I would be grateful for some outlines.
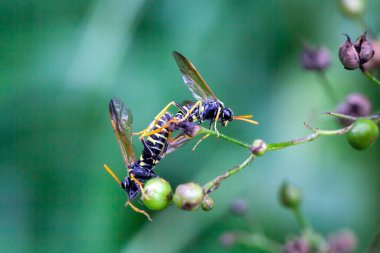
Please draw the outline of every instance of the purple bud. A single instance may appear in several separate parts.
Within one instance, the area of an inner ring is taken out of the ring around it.
[[[330,52],[325,48],[313,48],[306,45],[304,45],[303,50],[302,50],[300,59],[302,67],[307,70],[318,71],[322,71],[326,69],[329,66],[331,62]]]
[[[366,36],[367,32],[366,32],[360,36],[355,43],[354,46],[359,55],[360,63],[361,64],[363,64],[367,62],[373,57],[374,53],[374,51],[371,43],[367,40]]]
[[[354,46],[351,41],[350,37],[346,34],[345,35],[347,39],[340,47],[339,50],[339,58],[344,67],[349,70],[353,70],[358,68],[360,63],[359,56]]]
[[[234,234],[229,232],[223,234],[219,237],[219,241],[221,245],[221,246],[225,247],[229,247],[233,245],[235,243],[235,239],[236,239]]]
[[[357,243],[356,236],[349,230],[343,230],[339,232],[330,236],[329,236],[328,240],[329,248],[329,252],[334,253],[346,253],[354,251],[356,247]]]
[[[351,41],[350,37],[346,33],[345,35],[347,38],[345,42],[340,46],[339,51],[339,58],[344,67],[349,70],[353,70],[358,68],[369,61],[373,57],[374,53],[373,47],[371,43],[367,40],[366,36],[366,32],[358,38],[354,44]]]
[[[358,93],[352,93],[347,96],[345,101],[344,101],[337,106],[336,111],[338,113],[339,113],[356,117],[361,117],[366,116],[370,114],[372,108],[371,103],[367,97],[362,94]],[[347,126],[351,124],[353,122],[350,120],[344,119],[340,119],[340,121],[343,126]]]
[[[308,242],[302,238],[296,238],[295,240],[287,242],[284,247],[284,253],[309,253],[310,251],[310,246]]]
[[[371,60],[364,64],[365,69],[370,69],[379,68],[380,66],[380,44],[378,41],[372,40],[370,42],[372,45],[374,51],[374,55]]]
[[[243,215],[247,212],[248,208],[247,203],[244,199],[235,199],[232,204],[230,209],[233,214],[239,215]]]

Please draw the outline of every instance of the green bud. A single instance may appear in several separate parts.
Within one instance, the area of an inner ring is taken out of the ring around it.
[[[379,129],[377,125],[374,121],[371,120],[366,118],[364,118],[356,120],[351,129],[348,133],[347,137],[349,142],[352,147],[358,150],[364,150],[368,148],[376,141],[379,136]]]
[[[182,184],[177,186],[174,196],[173,200],[177,207],[181,208],[181,209],[190,211],[195,210],[200,206],[203,200],[203,190],[201,186],[195,183],[190,182],[192,183]]]
[[[146,195],[146,197],[142,196],[142,201],[145,206],[151,210],[158,211],[163,209],[167,207],[172,200],[173,196],[172,190],[170,185],[168,182],[161,178],[153,178],[146,182],[144,186],[144,190]]]
[[[254,140],[251,146],[251,152],[256,155],[259,156],[260,156],[264,155],[267,150],[267,144],[261,139],[257,139],[255,140]]]
[[[214,204],[214,200],[208,195],[206,195],[203,200],[201,204],[201,208],[205,211],[209,211],[213,208]]]
[[[279,197],[280,201],[283,206],[289,208],[294,209],[298,208],[302,200],[302,196],[300,191],[295,187],[286,182],[283,182],[280,188],[279,195]]]

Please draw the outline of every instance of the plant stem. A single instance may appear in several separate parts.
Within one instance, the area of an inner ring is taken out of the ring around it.
[[[306,127],[313,131],[313,133],[301,138],[295,139],[289,141],[281,142],[277,143],[267,144],[267,151],[273,151],[300,144],[311,141],[318,138],[318,137],[323,136],[341,135],[346,133],[351,129],[352,125],[346,127],[341,129],[335,130],[322,130],[317,128],[313,128],[305,123],[304,123]]]
[[[201,128],[199,134],[208,134],[214,136],[216,136],[220,138],[224,139],[230,142],[245,148],[250,149],[250,145],[240,141],[233,138],[220,133],[219,132],[219,137],[218,134],[218,133],[210,129],[209,129],[202,127]]]
[[[367,78],[368,79],[378,86],[379,88],[380,86],[380,80],[379,80],[376,78],[367,70],[362,66],[360,66],[360,69],[362,72]]]
[[[333,104],[337,104],[339,102],[338,97],[336,94],[335,89],[334,91],[333,87],[329,81],[324,71],[322,71],[318,73],[318,75],[320,78],[320,82],[323,87],[324,88],[326,93],[329,97],[331,101]]]
[[[237,173],[243,169],[253,161],[254,161],[255,157],[255,155],[254,154],[250,154],[241,164],[237,165],[225,172],[221,175],[218,176],[211,181],[210,181],[203,186],[203,192],[206,194],[208,194],[214,191],[215,190],[221,185],[222,181],[233,175]]]
[[[294,208],[293,211],[298,223],[303,231],[313,231],[313,229],[311,225],[307,220],[303,214],[300,208],[301,207],[296,207],[298,208]]]

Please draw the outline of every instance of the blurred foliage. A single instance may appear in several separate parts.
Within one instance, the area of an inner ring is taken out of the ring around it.
[[[3,252],[230,252],[218,246],[218,236],[226,230],[240,229],[247,225],[228,214],[230,202],[237,197],[247,198],[252,217],[266,234],[281,242],[288,233],[297,233],[297,225],[290,213],[279,206],[276,193],[281,181],[288,178],[303,190],[305,212],[317,230],[325,233],[343,227],[350,227],[358,234],[360,249],[365,247],[379,220],[380,195],[379,142],[367,152],[358,152],[347,145],[345,137],[322,138],[312,143],[268,154],[240,173],[228,180],[214,193],[215,207],[211,212],[184,212],[173,207],[153,215],[154,222],[150,223],[143,216],[123,207],[126,197],[102,167],[105,162],[122,178],[126,173],[109,121],[107,105],[110,98],[118,95],[134,112],[136,130],[144,128],[167,102],[191,99],[191,94],[183,84],[171,54],[171,50],[178,50],[192,61],[220,99],[238,114],[253,113],[260,123],[258,127],[235,121],[221,131],[247,141],[259,138],[272,142],[303,136],[308,133],[302,124],[303,120],[324,128],[338,128],[333,119],[318,113],[335,109],[324,93],[315,74],[304,72],[299,65],[298,59],[303,39],[314,45],[323,45],[332,51],[333,63],[327,75],[342,99],[350,92],[359,91],[369,96],[379,109],[378,90],[356,71],[346,71],[339,64],[336,51],[343,40],[342,32],[357,36],[364,31],[359,25],[341,15],[335,1],[263,1],[119,1],[45,1],[31,0],[26,1],[0,1],[0,218],[0,247]],[[171,182],[172,186],[189,181],[204,183],[244,159],[245,151],[224,141],[209,138],[192,154],[190,144],[164,159],[157,168],[158,174]],[[377,29],[379,1],[369,0],[365,19],[372,29]],[[247,252],[247,248],[236,247],[233,252]],[[136,141],[136,153],[142,149]]]

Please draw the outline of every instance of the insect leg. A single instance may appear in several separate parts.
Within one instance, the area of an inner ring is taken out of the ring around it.
[[[218,109],[215,119],[214,129],[217,134],[217,137],[219,137],[219,131],[217,129],[217,123],[220,115],[221,109],[221,107],[218,107]]]
[[[153,134],[159,132],[164,128],[166,128],[169,124],[169,122],[160,128],[156,129],[157,130],[151,131],[151,130],[156,124],[163,115],[167,112],[170,107],[170,106],[174,106],[179,109],[179,110],[184,111],[184,109],[181,105],[174,101],[171,102],[161,110],[161,112],[157,114],[153,121],[149,124],[149,126],[145,129],[136,133],[132,133],[135,135],[140,135],[139,139],[143,139],[142,138]]]
[[[130,173],[130,175],[131,179],[137,183],[141,191],[142,195],[142,197],[148,199],[149,201],[149,197],[146,194],[142,184],[139,180],[136,179],[133,173]]]
[[[129,206],[128,205],[136,212],[140,213],[144,215],[148,218],[149,221],[153,221],[149,214],[143,210],[140,209],[135,206],[128,200],[125,205],[125,206]]]
[[[204,140],[210,136],[210,134],[205,134],[207,135],[202,136],[202,138],[196,143],[192,149],[192,151],[196,151],[195,150],[200,143]]]

